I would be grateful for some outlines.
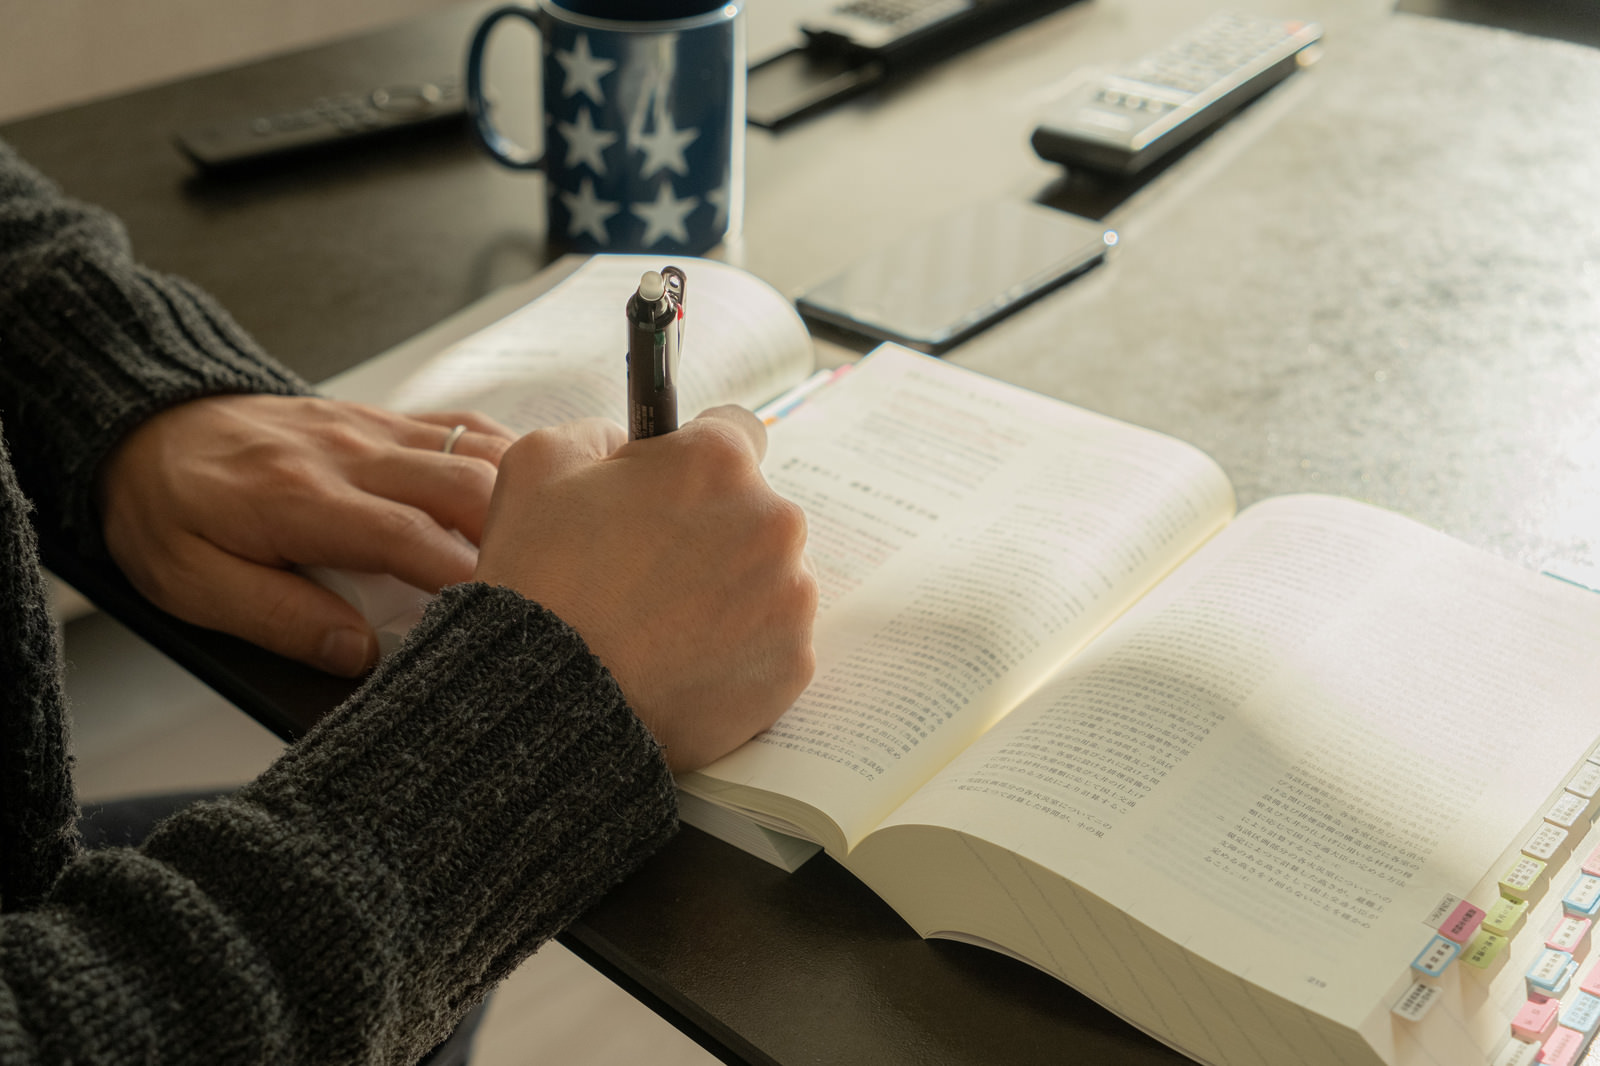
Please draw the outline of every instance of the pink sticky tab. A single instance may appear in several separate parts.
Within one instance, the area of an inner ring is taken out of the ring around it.
[[[1558,1026],[1555,1031],[1544,1043],[1538,1060],[1544,1066],[1572,1066],[1584,1049],[1585,1044],[1583,1035],[1574,1030]]]
[[[1546,1040],[1557,1027],[1560,1005],[1558,1001],[1545,999],[1541,1000],[1530,1000],[1526,1001],[1511,1022],[1512,1033],[1520,1039],[1536,1042]]]
[[[1600,876],[1600,846],[1597,846],[1582,863],[1581,867],[1584,873],[1594,876]]]
[[[1580,990],[1588,994],[1600,997],[1600,961],[1590,968],[1580,984]]]
[[[1459,944],[1466,944],[1471,940],[1482,923],[1487,911],[1463,900],[1452,912],[1440,926],[1438,932],[1447,939]]]
[[[1580,961],[1587,952],[1591,920],[1568,915],[1560,919],[1546,940],[1546,946],[1570,953]]]

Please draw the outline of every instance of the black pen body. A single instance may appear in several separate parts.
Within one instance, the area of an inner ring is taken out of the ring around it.
[[[677,377],[682,333],[681,300],[664,275],[674,267],[662,272],[646,272],[637,291],[627,300],[628,342],[627,360],[629,424],[629,439],[642,439],[671,432],[677,428]]]

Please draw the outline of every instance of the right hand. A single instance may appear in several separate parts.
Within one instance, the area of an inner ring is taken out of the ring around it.
[[[800,508],[771,491],[758,469],[766,444],[765,428],[747,410],[715,407],[668,435],[630,443],[619,425],[600,419],[583,420],[525,435],[503,455],[480,547],[476,579],[514,589],[550,610],[574,628],[616,679],[631,707],[664,747],[670,769],[679,773],[713,761],[771,725],[810,681],[815,662],[811,640],[818,586],[804,553],[806,524]]]

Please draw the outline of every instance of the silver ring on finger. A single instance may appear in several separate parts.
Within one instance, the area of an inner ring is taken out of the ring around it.
[[[452,454],[453,450],[463,435],[467,430],[467,426],[463,424],[457,424],[449,433],[442,447],[443,454]]]

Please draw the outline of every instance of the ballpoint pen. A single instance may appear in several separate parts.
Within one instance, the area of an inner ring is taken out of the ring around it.
[[[683,338],[686,277],[681,269],[668,265],[660,271],[646,271],[625,307],[629,330],[627,354],[629,439],[640,439],[665,434],[677,429],[677,378]]]

